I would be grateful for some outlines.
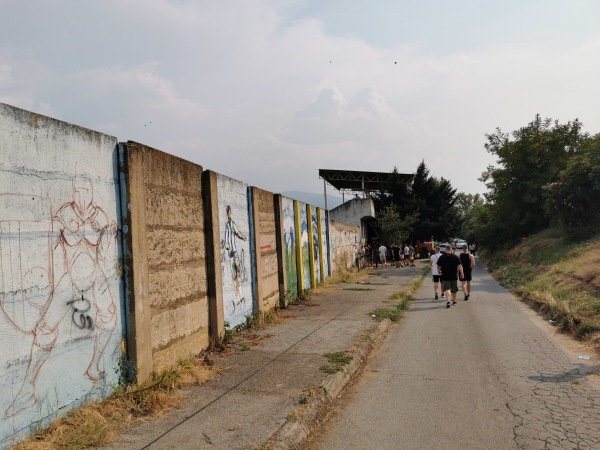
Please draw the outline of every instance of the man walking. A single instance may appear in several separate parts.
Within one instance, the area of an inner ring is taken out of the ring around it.
[[[383,244],[382,242],[379,248],[378,247],[379,256],[381,264],[387,267],[386,259],[387,249]]]
[[[462,245],[462,251],[459,257],[461,264],[463,268],[464,277],[461,278],[461,283],[465,301],[468,301],[470,296],[471,291],[472,271],[475,267],[475,260],[473,255],[468,252],[467,244]]]
[[[439,299],[438,298],[438,291],[440,280],[440,276],[438,270],[437,264],[439,259],[441,255],[439,246],[435,246],[435,253],[431,255],[430,259],[429,264],[432,269],[432,273],[434,286],[435,300]]]
[[[450,308],[451,304],[456,304],[456,294],[458,290],[458,275],[462,279],[464,276],[463,269],[459,257],[452,252],[452,246],[448,243],[446,246],[446,253],[440,256],[437,262],[438,271],[442,281],[442,288],[445,292],[450,291],[447,301],[446,308]]]

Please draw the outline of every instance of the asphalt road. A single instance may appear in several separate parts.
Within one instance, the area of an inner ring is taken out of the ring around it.
[[[341,396],[316,437],[306,444],[307,449],[526,449],[600,448],[600,375],[593,373],[600,370],[597,359],[583,360],[578,356],[590,355],[583,347],[556,333],[553,327],[518,301],[494,281],[479,264],[475,271],[471,299],[465,302],[460,291],[457,305],[446,310],[444,300],[433,301],[433,286],[429,277],[403,318],[392,328],[383,345],[367,362],[362,377]]]

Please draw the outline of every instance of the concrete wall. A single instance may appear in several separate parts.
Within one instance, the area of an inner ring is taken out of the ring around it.
[[[354,252],[359,250],[360,236],[360,228],[355,225],[351,225],[332,220],[330,222],[330,232],[332,259],[332,267],[334,271],[352,267],[354,264]]]
[[[318,223],[318,231],[320,238],[320,247],[319,245],[320,257],[321,271],[323,279],[331,276],[329,264],[329,249],[328,228],[327,211],[321,208],[318,208],[318,215],[317,219]]]
[[[127,292],[130,330],[129,349],[130,358],[139,382],[147,380],[153,371],[157,372],[192,354],[205,349],[209,342],[209,324],[204,245],[204,229],[201,184],[201,167],[190,162],[134,142],[129,142],[119,147],[124,171],[124,188],[126,200],[123,217],[126,225],[124,232],[127,244],[125,266],[127,270]]]
[[[363,242],[367,241],[369,237],[367,231],[366,222],[371,219],[375,218],[375,211],[374,202],[369,198],[365,198],[363,199],[353,199],[346,202],[330,211],[330,219],[340,222],[352,225],[356,225],[360,227],[361,231],[359,235]]]
[[[217,203],[220,237],[219,245],[221,257],[222,287],[224,319],[232,328],[245,322],[245,317],[253,314],[254,308],[253,268],[252,263],[254,258],[250,250],[250,223],[248,189],[248,184],[217,173]]]
[[[104,396],[119,382],[119,362],[123,354],[121,346],[123,336],[118,231],[119,213],[116,179],[116,138],[5,105],[0,106],[0,448],[30,429],[30,425],[39,426],[85,401]]]
[[[310,261],[311,281],[311,285],[315,286],[322,281],[321,277],[320,256],[320,236],[318,232],[317,208],[311,205],[307,205],[307,215],[310,223],[309,234],[309,247]]]
[[[369,198],[363,199],[352,199],[335,208],[330,211],[330,219],[347,224],[361,226],[361,219],[365,217],[374,218],[375,216],[375,210],[373,201]]]
[[[256,265],[256,297],[258,310],[267,312],[279,307],[279,288],[277,250],[278,243],[276,238],[275,219],[274,194],[252,186],[251,194],[253,213],[254,246]]]
[[[312,287],[311,272],[311,262],[309,236],[309,219],[307,213],[307,206],[305,203],[296,201],[297,231],[299,237],[298,244],[298,265],[299,279],[301,279],[301,291],[308,290]]]
[[[281,306],[285,307],[290,302],[296,299],[298,295],[298,288],[299,284],[298,279],[297,250],[297,239],[295,215],[294,204],[294,200],[280,195],[275,195],[275,204],[278,205],[280,226],[278,228],[280,247],[279,265],[280,267],[280,296],[283,301]]]
[[[267,311],[289,302],[324,279],[340,261],[348,262],[349,245],[356,237],[356,227],[332,225],[333,234],[328,239],[326,211],[245,184],[192,163],[135,142],[118,143],[116,138],[0,104],[0,448],[29,430],[29,426],[40,426],[83,402],[108,395],[128,369],[141,382],[180,359],[200,351],[224,336],[226,322],[231,328],[244,323],[255,310]]]

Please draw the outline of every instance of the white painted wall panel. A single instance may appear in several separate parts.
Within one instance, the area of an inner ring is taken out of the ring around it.
[[[116,138],[0,104],[0,444],[5,445],[35,422],[62,413],[86,400],[106,395],[119,379],[119,363],[122,334],[120,269],[117,236],[118,215],[115,182],[115,156]]]

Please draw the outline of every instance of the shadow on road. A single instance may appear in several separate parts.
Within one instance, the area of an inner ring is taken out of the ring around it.
[[[577,364],[578,367],[562,373],[554,375],[549,375],[529,376],[528,379],[534,381],[552,383],[560,383],[571,382],[578,379],[583,378],[590,374],[600,371],[600,365],[592,366],[588,366],[582,363]]]

